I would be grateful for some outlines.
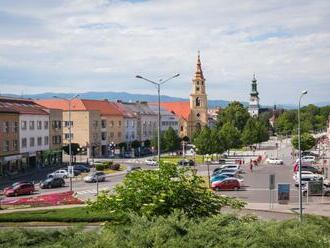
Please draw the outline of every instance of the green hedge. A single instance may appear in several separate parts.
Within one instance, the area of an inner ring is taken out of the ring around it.
[[[32,221],[49,222],[98,222],[118,220],[122,217],[117,215],[109,215],[109,213],[103,212],[99,212],[91,211],[85,207],[75,207],[73,208],[48,210],[32,211],[17,212],[5,214],[1,214],[0,210],[0,222],[28,222]]]

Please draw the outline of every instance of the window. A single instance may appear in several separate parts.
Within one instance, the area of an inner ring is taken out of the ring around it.
[[[3,132],[5,133],[9,133],[9,125],[10,125],[8,121],[4,122],[3,123]]]
[[[35,139],[36,138],[32,137],[30,139],[30,147],[34,147],[35,143]]]
[[[16,151],[18,150],[18,140],[13,140],[13,150]]]
[[[133,129],[135,126],[135,122],[136,121],[132,120],[132,125]]]
[[[102,120],[101,123],[102,128],[106,128],[106,120]]]
[[[196,87],[196,91],[199,91],[201,89],[198,87]]]
[[[49,142],[49,137],[48,136],[44,136],[44,145],[46,145],[47,146]]]
[[[65,133],[65,139],[70,139],[70,133]],[[73,139],[73,133],[71,133],[71,139]]]
[[[110,138],[113,138],[114,137],[114,133],[112,132],[110,132]]]
[[[195,101],[195,103],[196,107],[197,107],[201,106],[201,102],[199,97],[197,97]]]
[[[129,127],[129,120],[126,120],[126,127]]]
[[[27,122],[25,121],[21,121],[21,128],[22,130],[26,130],[27,128]]]
[[[65,127],[69,127],[71,123],[71,128],[73,125],[73,121],[68,122],[70,121],[66,121],[64,122],[65,126]]]
[[[42,129],[42,121],[37,121],[37,129],[40,130]]]
[[[101,138],[103,141],[106,140],[106,132],[102,132],[101,134]]]
[[[27,139],[26,138],[22,138],[22,139],[21,143],[22,142],[21,146],[23,147],[21,148],[26,148],[27,144]]]
[[[52,127],[56,129],[60,129],[61,127],[61,121],[52,121]]]
[[[94,126],[95,128],[98,127],[98,121],[94,121]]]
[[[18,131],[18,122],[14,122],[14,128],[13,129],[14,133],[17,133]]]
[[[29,124],[29,128],[30,130],[34,130],[34,121],[30,121]]]
[[[49,125],[49,122],[48,121],[44,121],[44,129],[47,130]]]
[[[9,141],[8,140],[4,140],[3,143],[3,152],[9,152]]]
[[[121,138],[121,132],[118,132],[118,138]]]
[[[110,124],[111,127],[115,126],[114,125],[114,121],[111,121]]]
[[[42,145],[42,137],[38,137],[37,140],[37,145],[40,146]]]
[[[119,127],[121,127],[121,121],[118,122]]]

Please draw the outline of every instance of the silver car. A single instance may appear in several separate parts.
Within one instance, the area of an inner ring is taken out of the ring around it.
[[[88,175],[84,177],[84,181],[87,182],[101,182],[106,180],[106,174],[104,172],[100,171],[94,171],[96,172],[92,172],[88,174]]]

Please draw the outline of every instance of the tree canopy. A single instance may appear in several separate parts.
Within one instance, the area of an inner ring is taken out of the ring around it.
[[[316,140],[311,134],[307,133],[303,133],[301,136],[301,149],[302,151],[306,151],[312,149],[316,144]],[[298,141],[298,137],[297,135],[292,137],[291,142],[293,146],[296,150],[299,150]]]

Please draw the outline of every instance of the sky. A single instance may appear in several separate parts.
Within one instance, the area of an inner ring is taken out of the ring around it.
[[[306,89],[310,92],[303,100],[307,103],[330,101],[330,1],[326,0],[202,0],[152,0],[148,1],[90,0],[0,0],[0,92],[22,94],[49,92],[125,91],[131,93],[156,94],[155,88],[150,84],[134,77],[138,74],[153,80],[165,79],[180,72],[180,77],[167,82],[162,89],[162,94],[179,97],[188,97],[191,91],[192,79],[196,65],[197,50],[200,50],[202,66],[206,80],[208,99],[217,99],[248,101],[253,73],[257,76],[261,104],[296,103],[301,91]]]

